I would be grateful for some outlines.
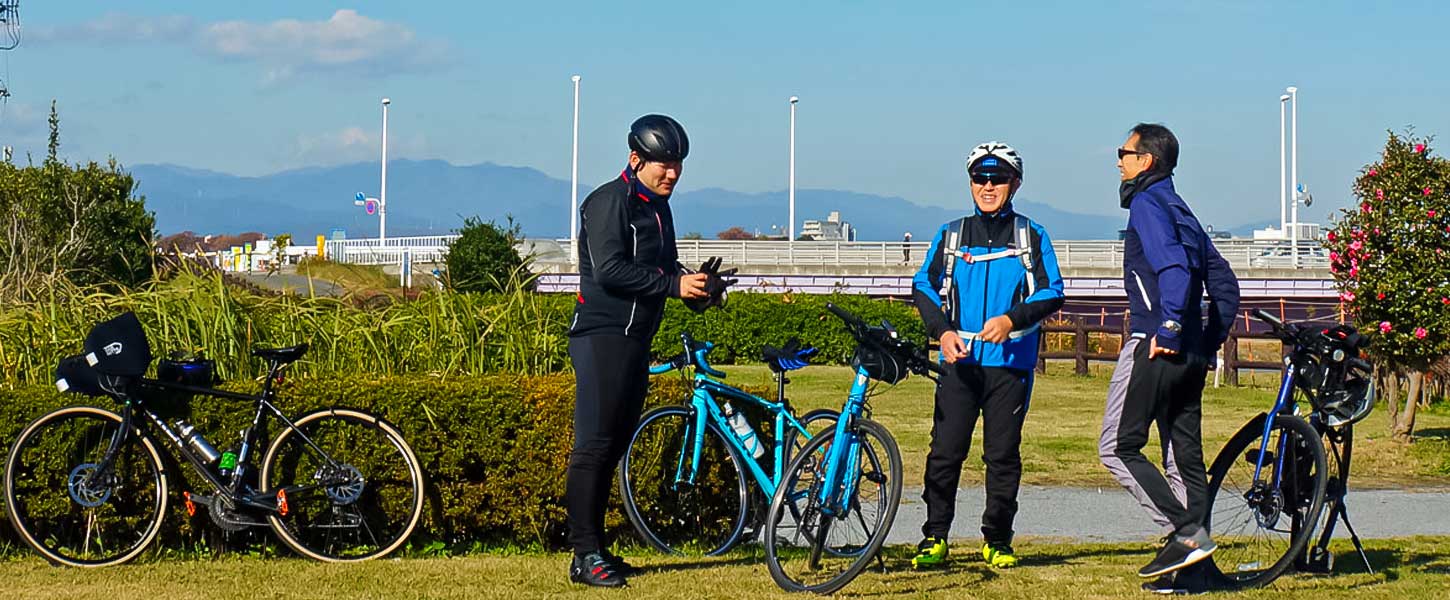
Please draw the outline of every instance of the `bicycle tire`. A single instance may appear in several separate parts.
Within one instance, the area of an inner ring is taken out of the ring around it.
[[[282,489],[296,490],[286,495],[286,513],[272,512],[267,516],[274,533],[291,549],[305,557],[324,562],[361,562],[388,555],[404,544],[421,518],[424,496],[424,477],[416,455],[397,428],[379,417],[359,410],[335,408],[316,411],[302,416],[280,432],[266,450],[260,474],[260,487],[274,493]],[[370,439],[387,443],[378,445],[382,452],[401,458],[401,465],[383,465],[358,442]],[[378,437],[349,432],[337,425],[352,423],[382,434]],[[346,479],[332,485],[314,485],[317,480],[331,480]],[[320,457],[306,438],[325,450],[326,455]],[[357,545],[347,547],[347,536],[352,536]]]
[[[156,539],[165,515],[169,485],[165,463],[151,438],[134,427],[111,466],[109,477],[98,485],[84,485],[87,472],[99,467],[94,461],[75,464],[88,458],[99,462],[110,447],[109,437],[122,426],[123,418],[114,412],[89,406],[73,406],[55,410],[35,420],[23,430],[12,445],[5,464],[5,503],[12,525],[26,543],[53,564],[77,567],[101,567],[126,563],[141,554]],[[45,431],[83,419],[94,422],[74,432],[61,429],[48,436]],[[77,452],[51,447],[78,437],[81,444],[91,443]],[[114,554],[105,549],[113,546],[99,538],[109,532],[119,536]],[[124,517],[119,512],[129,506],[144,512],[138,517]],[[99,526],[100,519],[115,520],[115,528]],[[85,522],[83,539],[72,539],[79,532],[81,520]],[[135,500],[118,492],[140,491]],[[40,493],[33,501],[27,492],[32,489]],[[92,543],[103,554],[91,555]],[[50,518],[41,518],[42,511],[50,514]],[[59,470],[45,468],[48,463]]]
[[[697,470],[696,484],[684,491],[670,485],[683,458],[688,431],[694,427],[696,415],[692,408],[680,406],[655,408],[643,416],[621,461],[618,479],[626,514],[641,540],[660,552],[679,555],[696,554],[711,556],[722,554],[739,542],[746,526],[749,490],[741,458],[714,422],[707,421],[701,460],[706,466]],[[733,499],[734,506],[720,504],[721,499]],[[707,504],[718,508],[712,512],[705,512]]]
[[[817,505],[819,482],[813,479],[824,469],[826,449],[835,442],[835,431],[830,431],[813,437],[789,466],[772,500],[766,522],[765,548],[768,568],[773,580],[784,590],[792,592],[835,593],[850,583],[876,558],[893,524],[902,489],[900,452],[895,440],[884,426],[864,418],[857,418],[848,431],[867,442],[862,444],[865,461],[857,463],[858,496],[852,499],[844,516],[820,520],[818,526],[810,523],[821,514]],[[817,582],[808,582],[781,563],[798,549],[784,549],[785,543],[792,542],[781,535],[787,510],[802,515],[795,525],[795,542],[805,541],[809,548],[805,568],[814,572],[822,560],[843,561],[847,564],[840,571]],[[870,530],[859,549],[828,549],[835,520],[851,527],[853,516],[863,529]],[[872,526],[863,515],[859,493],[868,490],[863,481],[885,495],[878,497],[879,512]],[[802,489],[798,488],[804,477],[812,480]],[[884,476],[880,469],[884,466],[890,469]],[[804,501],[805,507],[792,506]]]
[[[1282,439],[1285,457],[1271,456],[1294,462],[1286,473],[1273,473],[1275,461],[1267,461],[1259,482],[1253,481],[1253,468],[1262,439],[1266,415],[1259,415],[1243,426],[1220,451],[1210,468],[1204,522],[1219,547],[1209,562],[1214,575],[1227,585],[1243,588],[1259,587],[1269,584],[1286,571],[1304,551],[1313,534],[1323,508],[1327,482],[1327,461],[1319,432],[1302,418],[1288,415],[1275,415],[1271,430],[1271,445]],[[1285,516],[1289,517],[1287,542],[1282,550],[1268,540],[1281,537],[1280,523]],[[1262,482],[1277,477],[1281,478],[1278,490]],[[1234,466],[1246,467],[1247,477],[1231,471]]]

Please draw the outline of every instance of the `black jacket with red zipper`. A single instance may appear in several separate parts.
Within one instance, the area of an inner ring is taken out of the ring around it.
[[[636,181],[633,173],[626,169],[619,177],[599,187],[588,196],[580,207],[579,256],[580,287],[569,336],[582,336],[608,334],[629,336],[649,343],[660,326],[666,298],[679,296],[679,279],[681,275],[674,226],[667,196],[655,195]]]

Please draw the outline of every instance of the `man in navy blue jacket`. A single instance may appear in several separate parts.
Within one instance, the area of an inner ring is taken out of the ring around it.
[[[1015,567],[1018,560],[1011,546],[1021,472],[1020,446],[1023,423],[1027,412],[1039,344],[1038,323],[1063,305],[1063,284],[1049,236],[1041,226],[1014,211],[1010,200],[1022,183],[1022,159],[1007,145],[991,141],[976,147],[967,158],[975,213],[941,226],[914,281],[914,301],[930,336],[940,342],[942,359],[950,363],[936,390],[931,446],[926,462],[923,498],[928,508],[914,568],[942,566],[948,557],[947,538],[953,520],[957,487],[978,416],[984,420],[983,437],[987,498],[982,520],[983,558],[997,568]]]
[[[1208,557],[1216,547],[1203,523],[1207,485],[1201,441],[1201,399],[1207,371],[1233,322],[1240,295],[1236,278],[1174,186],[1172,179],[1179,151],[1177,138],[1163,125],[1138,124],[1118,152],[1121,175],[1120,204],[1130,212],[1124,239],[1124,283],[1129,299],[1132,335],[1125,343],[1110,385],[1099,450],[1102,462],[1170,535],[1154,560],[1139,571],[1139,576],[1158,579],[1143,588],[1163,592],[1201,588],[1202,578],[1196,571],[1179,571]],[[1165,470],[1161,472],[1142,454],[1150,426],[1157,423],[1162,441]],[[1206,315],[1202,301],[1206,292],[1210,302]]]

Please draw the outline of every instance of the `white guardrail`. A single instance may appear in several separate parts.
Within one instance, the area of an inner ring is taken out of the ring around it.
[[[676,241],[681,263],[699,263],[710,257],[719,256],[727,266],[895,266],[920,263],[930,243],[802,241],[795,242],[751,240],[742,241],[681,239]],[[381,245],[377,239],[330,240],[326,242],[326,254],[333,261],[357,264],[399,264],[408,252],[413,263],[442,262],[448,245],[457,235],[387,238]],[[1294,268],[1289,242],[1227,239],[1214,241],[1216,248],[1234,268]],[[1107,240],[1058,240],[1052,244],[1061,268],[1121,267],[1123,259],[1123,242]],[[521,252],[533,254],[539,262],[568,263],[571,255],[570,240],[530,239],[521,243]],[[1298,248],[1300,268],[1323,269],[1328,267],[1327,253],[1315,240],[1304,240]]]

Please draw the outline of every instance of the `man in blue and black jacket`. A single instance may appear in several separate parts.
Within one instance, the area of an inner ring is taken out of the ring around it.
[[[1216,547],[1202,523],[1208,495],[1201,439],[1201,403],[1206,374],[1232,323],[1239,301],[1238,281],[1184,200],[1175,192],[1172,177],[1180,151],[1176,137],[1162,125],[1138,124],[1117,154],[1121,173],[1120,204],[1130,212],[1124,239],[1124,283],[1129,300],[1132,334],[1125,343],[1112,378],[1099,447],[1101,461],[1170,535],[1156,558],[1138,572],[1141,577],[1159,578],[1143,587],[1154,592],[1199,591],[1204,583],[1198,570],[1180,570],[1208,557]],[[1163,444],[1164,470],[1160,472],[1142,453],[1152,424],[1157,423]],[[1206,312],[1202,304],[1205,293],[1209,300]]]
[[[926,461],[924,499],[928,512],[914,568],[938,567],[948,559],[947,537],[953,520],[957,487],[978,416],[984,419],[983,437],[987,495],[981,530],[985,539],[982,556],[995,567],[1014,567],[1018,561],[1011,546],[1021,474],[1020,444],[1039,347],[1038,322],[1062,307],[1063,284],[1049,236],[1041,226],[1014,211],[1010,200],[1022,184],[1022,159],[1006,144],[991,142],[977,146],[966,161],[976,213],[941,226],[914,281],[914,301],[930,336],[940,342],[942,359],[950,363],[937,388],[930,451]]]

